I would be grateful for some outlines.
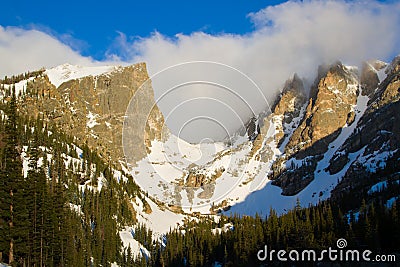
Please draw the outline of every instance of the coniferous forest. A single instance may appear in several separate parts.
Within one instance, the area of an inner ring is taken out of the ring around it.
[[[0,148],[0,200],[0,261],[17,266],[73,266],[108,265],[112,262],[121,263],[121,243],[118,233],[118,226],[132,224],[133,220],[132,213],[129,209],[127,195],[134,195],[138,189],[133,183],[132,177],[128,178],[127,184],[117,183],[112,174],[111,167],[86,147],[82,147],[81,156],[73,148],[73,139],[59,132],[39,118],[27,118],[18,115],[14,90],[9,95],[7,103],[3,103],[1,108],[4,112],[0,124],[1,139]],[[91,177],[98,177],[101,173],[108,182],[100,192],[88,189],[80,190],[79,186],[89,181]],[[71,161],[69,168],[64,167],[66,158],[78,158],[82,164]],[[29,159],[29,167],[24,174],[22,156]],[[72,207],[81,207],[78,211]]]
[[[271,249],[279,250],[283,249],[289,251],[293,249],[312,249],[320,251],[329,247],[336,247],[336,241],[340,238],[344,238],[348,241],[348,249],[367,248],[376,253],[391,254],[396,253],[398,258],[400,242],[399,212],[395,204],[389,209],[382,205],[373,204],[368,207],[364,203],[357,219],[351,214],[348,219],[334,203],[325,202],[315,207],[303,208],[298,207],[279,217],[272,209],[267,219],[259,216],[252,217],[248,216],[240,218],[235,216],[231,217],[224,217],[217,223],[212,223],[208,220],[203,220],[199,223],[188,225],[186,232],[175,230],[167,235],[168,243],[165,250],[161,249],[153,266],[212,266],[216,261],[223,266],[258,266],[263,263],[257,259],[257,252],[263,249],[265,244]],[[228,222],[232,225],[227,231],[223,231],[219,234],[214,234],[209,230],[223,227]],[[311,261],[303,266],[314,265]]]
[[[135,214],[130,207],[130,198],[141,195],[131,176],[127,181],[117,181],[113,175],[113,166],[103,160],[86,146],[82,146],[80,155],[75,148],[74,138],[66,135],[44,122],[40,116],[30,117],[19,115],[17,110],[15,90],[11,89],[6,94],[0,108],[3,112],[0,118],[0,261],[14,266],[110,266],[114,263],[120,266],[214,266],[216,262],[223,266],[257,266],[264,264],[257,259],[257,252],[266,245],[275,249],[310,249],[321,250],[335,245],[338,238],[346,238],[349,248],[367,248],[377,253],[394,253],[398,257],[400,245],[400,228],[398,200],[388,207],[382,199],[369,197],[354,199],[352,194],[343,195],[340,201],[332,200],[302,209],[300,203],[292,210],[279,217],[272,208],[267,216],[220,216],[218,221],[210,217],[202,217],[196,220],[187,220],[185,225],[170,231],[165,237],[166,245],[152,239],[152,233],[145,225],[136,223]],[[118,232],[126,225],[135,225],[135,238],[149,250],[150,256],[134,257],[130,248],[124,249]],[[106,182],[101,190],[94,190],[81,185],[96,184],[98,176],[103,176]],[[399,192],[399,183],[392,183],[386,188],[387,195]],[[356,213],[351,210],[356,207],[360,207]]]

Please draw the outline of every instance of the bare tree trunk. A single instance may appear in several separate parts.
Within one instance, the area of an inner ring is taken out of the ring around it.
[[[13,244],[13,239],[11,239],[10,242],[9,258],[9,264],[11,264],[14,260],[13,250],[14,242]]]
[[[41,221],[42,226],[41,229],[40,245],[40,266],[42,267],[43,265],[43,233],[44,217],[42,212]]]
[[[63,244],[64,244],[62,240],[61,243],[61,266],[64,266],[64,248]]]
[[[14,260],[14,244],[12,236],[11,237],[10,242],[9,259],[9,264],[11,264]],[[9,223],[10,231],[13,227],[13,206],[11,202],[10,207],[10,221]],[[10,194],[12,200],[13,195],[13,191],[11,189]]]

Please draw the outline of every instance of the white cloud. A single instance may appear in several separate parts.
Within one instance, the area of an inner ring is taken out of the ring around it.
[[[278,41],[283,41],[287,37],[286,48],[294,48],[301,52],[305,51],[309,55],[319,58],[324,61],[329,61],[341,59],[356,63],[369,57],[376,58],[386,58],[398,49],[399,41],[399,16],[400,3],[384,4],[373,1],[357,1],[353,2],[331,1],[306,1],[304,2],[290,2],[280,5],[266,8],[256,13],[249,15],[257,27],[259,32],[267,36],[271,39],[282,38]]]
[[[328,63],[339,60],[346,64],[359,65],[362,61],[373,58],[389,60],[397,53],[400,46],[400,4],[396,2],[384,4],[374,1],[359,1],[355,2],[333,1],[291,1],[275,6],[271,6],[249,15],[255,26],[255,30],[245,35],[222,34],[214,36],[201,32],[196,32],[189,35],[178,34],[173,39],[156,32],[150,37],[137,40],[129,43],[125,37],[119,39],[120,46],[124,48],[125,56],[133,61],[146,61],[151,74],[156,73],[162,69],[181,62],[196,60],[207,60],[220,62],[235,67],[252,77],[260,87],[267,98],[271,100],[287,78],[296,73],[305,78],[314,79],[319,64]],[[245,93],[256,112],[260,111],[256,104],[258,97],[257,92],[251,98],[252,92]],[[161,109],[165,115],[171,111],[171,103],[164,103],[160,102]],[[176,114],[188,114],[194,106],[183,107]],[[156,96],[160,96],[168,88],[158,88],[155,83]],[[187,100],[192,97],[188,88],[185,93],[181,92]],[[209,110],[207,105],[203,105],[197,114],[202,114],[205,110]],[[178,115],[170,121],[180,121],[182,115]],[[178,127],[171,122],[173,130],[177,133]],[[200,133],[205,132],[199,127],[196,131]],[[206,68],[204,75],[210,74]],[[159,81],[161,85],[169,82]],[[158,79],[170,79],[170,76]],[[238,90],[242,95],[244,90]],[[180,99],[176,95],[173,99]],[[224,122],[219,116],[219,121]],[[216,110],[215,114],[221,113]],[[202,135],[199,139],[206,137]]]
[[[168,38],[157,32],[150,37],[138,40],[128,45],[125,38],[119,39],[125,51],[130,49],[130,53],[134,61],[143,60],[149,63],[149,70],[153,73],[177,63],[193,60],[213,60],[232,65],[239,68],[255,77],[265,87],[271,87],[270,82],[264,81],[265,75],[285,72],[281,76],[287,78],[294,70],[305,76],[316,68],[315,64],[331,62],[338,59],[350,64],[357,64],[364,59],[375,58],[388,59],[396,53],[400,44],[399,39],[400,3],[384,4],[373,1],[354,2],[332,1],[305,1],[303,2],[287,2],[280,5],[268,7],[256,13],[249,14],[249,18],[253,21],[256,27],[255,31],[246,35],[235,35],[225,34],[214,36],[199,32],[188,35],[177,34],[175,38]]]
[[[32,30],[27,30],[15,27],[4,27],[0,26],[0,56],[1,60],[0,69],[0,77],[8,76],[38,69],[42,67],[52,67],[60,64],[67,63],[85,65],[89,65],[93,64],[93,60],[82,56],[55,38],[41,31],[30,29]]]

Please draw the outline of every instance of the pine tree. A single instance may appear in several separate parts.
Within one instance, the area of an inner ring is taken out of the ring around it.
[[[40,188],[39,182],[39,176],[37,164],[39,155],[38,156],[37,142],[37,131],[35,131],[35,138],[31,141],[28,152],[29,157],[29,168],[28,172],[27,181],[30,186],[27,192],[28,197],[27,202],[29,214],[30,227],[29,232],[29,238],[28,242],[30,250],[28,261],[28,265],[39,265],[39,261],[40,251],[39,249],[40,245],[40,239],[39,235],[40,231],[40,215],[42,206],[40,202],[41,198],[40,189],[44,190],[45,184]]]
[[[22,173],[22,164],[19,151],[18,128],[18,118],[16,104],[15,87],[12,87],[12,95],[8,104],[7,115],[8,117],[5,128],[5,144],[1,174],[2,186],[3,184],[2,193],[1,221],[2,225],[1,234],[3,236],[1,244],[2,258],[8,253],[8,262],[12,263],[17,260],[22,265],[28,253],[27,248],[24,244],[28,236],[27,235],[28,214],[25,199],[26,188],[27,186]]]

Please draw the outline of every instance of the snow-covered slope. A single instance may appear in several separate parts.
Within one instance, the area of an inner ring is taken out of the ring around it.
[[[50,69],[46,69],[45,73],[49,78],[50,82],[58,88],[63,82],[74,79],[78,79],[87,76],[95,76],[114,71],[120,67],[116,66],[82,66],[67,64],[63,64]]]
[[[364,113],[367,107],[368,97],[360,94],[357,101],[355,121],[349,126],[343,128],[340,135],[329,145],[329,149],[324,155],[323,159],[318,162],[314,175],[314,179],[306,188],[296,195],[290,196],[286,196],[282,195],[282,191],[279,187],[272,185],[272,181],[268,181],[265,187],[260,190],[248,195],[245,201],[233,206],[227,213],[233,213],[249,215],[262,214],[267,215],[271,207],[279,214],[284,213],[296,205],[298,199],[302,205],[306,207],[311,204],[316,204],[321,201],[327,199],[330,195],[331,191],[344,175],[350,165],[362,155],[362,150],[351,154],[350,160],[342,171],[334,175],[330,175],[326,169],[329,165],[330,160],[334,154],[351,134],[356,127],[357,123]]]
[[[153,141],[151,147],[151,153],[134,167],[132,172],[136,182],[152,196],[165,203],[182,207],[183,211],[188,213],[197,212],[208,214],[223,201],[233,204],[244,200],[247,195],[265,184],[267,179],[266,174],[272,162],[263,162],[257,159],[256,155],[251,155],[252,145],[246,136],[238,138],[231,147],[223,143],[203,144],[192,145],[171,134],[166,142]],[[205,177],[209,183],[197,186],[189,186],[192,172],[194,177]],[[272,125],[268,134],[272,135],[274,130]],[[280,152],[276,149],[276,153]]]

